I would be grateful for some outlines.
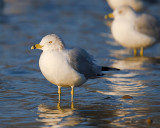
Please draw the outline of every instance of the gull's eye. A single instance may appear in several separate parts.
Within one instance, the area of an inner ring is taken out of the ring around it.
[[[53,41],[49,41],[50,45],[52,42]]]
[[[121,10],[117,13],[122,14],[124,12]]]

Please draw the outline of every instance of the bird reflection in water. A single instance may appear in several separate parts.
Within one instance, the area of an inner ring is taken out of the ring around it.
[[[44,127],[41,128],[44,128],[49,126],[54,128],[58,127],[59,128],[59,127],[70,126],[74,126],[80,123],[80,119],[79,118],[75,118],[74,111],[72,107],[74,106],[72,102],[71,107],[72,108],[61,108],[60,106],[60,102],[57,103],[57,108],[55,108],[49,107],[43,104],[40,104],[38,107],[39,112],[38,113],[38,117],[40,117],[36,120],[43,123],[44,123]]]
[[[157,72],[159,68],[160,61],[160,58],[158,57],[129,57],[125,58],[122,58],[118,60],[114,60],[116,61],[111,65],[121,69],[121,72],[114,74],[112,74],[111,78],[110,76],[104,77],[111,82],[110,86],[109,84],[106,86],[109,86],[109,90],[106,91],[98,89],[96,92],[97,92],[104,95],[111,95],[117,97],[116,102],[119,102],[123,105],[120,107],[124,108],[116,111],[116,115],[117,115],[121,118],[118,118],[112,122],[113,125],[121,127],[125,127],[127,123],[128,126],[133,124],[134,123],[138,124],[136,125],[144,124],[146,118],[150,117],[150,113],[152,113],[154,107],[153,104],[157,106],[157,98],[155,94],[156,92],[156,88],[155,86],[158,81],[157,76],[160,74]],[[133,99],[125,99],[121,98],[125,95],[128,95],[133,97]],[[146,92],[147,88],[151,88],[152,91],[147,91]],[[150,95],[152,98],[148,99]]]
[[[142,79],[145,79],[148,72],[149,71],[151,70],[149,66],[146,65],[151,64],[160,64],[160,58],[146,57],[130,57],[126,58],[120,59],[115,60],[113,64],[111,65],[116,67],[122,70],[120,72],[116,74],[112,74],[113,77],[106,77],[107,80],[111,81],[112,85],[112,90],[110,91],[101,91],[97,90],[97,92],[102,94],[109,95],[119,95],[123,96],[124,95],[141,96],[144,94],[140,93],[137,93],[146,86],[144,86],[147,82],[147,79],[146,81]],[[140,76],[142,77],[139,77]]]
[[[60,110],[61,110],[61,99],[59,94],[59,99],[57,105],[57,109]],[[71,96],[71,109],[74,110],[75,108],[74,107],[73,96]]]
[[[149,70],[149,66],[145,66],[145,64],[155,64],[160,63],[160,58],[156,57],[158,58],[154,57],[144,57],[146,56],[140,57],[137,56],[133,57],[129,57],[118,60],[117,60],[111,65],[113,66],[117,66],[119,68],[125,70],[123,69],[128,70]]]

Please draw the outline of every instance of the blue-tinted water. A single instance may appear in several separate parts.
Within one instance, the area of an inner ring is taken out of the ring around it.
[[[84,0],[80,1],[72,0],[22,0],[5,0],[4,6],[1,13],[0,20],[0,91],[0,128],[49,128],[64,127],[62,128],[74,127],[78,128],[83,127],[92,127],[133,128],[160,127],[160,51],[159,53],[160,43],[154,46],[145,50],[145,57],[133,57],[133,52],[120,46],[113,40],[110,32],[110,28],[105,24],[107,24],[103,17],[107,13],[112,12],[105,0]],[[62,37],[68,47],[81,47],[85,49],[94,56],[98,64],[120,68],[122,71],[108,72],[104,77],[96,79],[90,80],[82,86],[78,88],[75,88],[74,103],[74,110],[71,109],[70,94],[70,88],[62,88],[62,95],[61,108],[57,108],[58,100],[57,86],[51,84],[43,77],[39,69],[38,62],[41,51],[31,51],[30,48],[33,44],[38,43],[42,37],[51,33],[55,33]],[[132,99],[123,99],[124,94],[132,96]],[[150,124],[146,123],[146,119],[151,119],[152,123]],[[151,6],[153,13],[155,8]]]

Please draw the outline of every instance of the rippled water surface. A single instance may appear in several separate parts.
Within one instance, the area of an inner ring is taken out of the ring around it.
[[[4,6],[1,6],[0,13],[0,71],[0,128],[56,128],[61,127],[65,128],[74,127],[78,128],[83,127],[95,127],[128,128],[142,128],[151,127],[160,128],[160,43],[154,46],[145,50],[145,57],[133,57],[133,52],[120,46],[114,41],[110,32],[110,28],[105,24],[107,24],[103,17],[107,13],[112,12],[105,1],[106,0],[82,0],[80,1],[74,0],[5,0]],[[31,52],[30,48],[32,45],[39,42],[41,38],[50,33],[55,33],[62,37],[68,48],[75,47],[80,47],[85,49],[94,56],[98,64],[120,68],[122,71],[107,72],[104,77],[90,80],[82,86],[75,88],[74,103],[73,105],[70,101],[70,88],[62,88],[61,105],[58,104],[57,86],[51,84],[43,77],[39,69],[38,62],[41,51],[35,50]],[[129,99],[121,98],[126,95],[132,96]],[[153,4],[151,12],[154,12],[154,6]],[[74,110],[72,108],[74,104]]]

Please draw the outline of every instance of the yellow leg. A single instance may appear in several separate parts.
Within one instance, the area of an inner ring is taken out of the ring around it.
[[[59,110],[63,110],[61,109],[60,100],[57,104],[57,109]]]
[[[74,86],[71,86],[71,109],[74,110],[74,105],[73,101],[74,93]]]
[[[140,56],[143,57],[143,48],[141,48],[140,51]]]
[[[138,49],[134,48],[134,56],[137,56],[137,50]]]
[[[58,90],[59,98],[59,103],[61,99],[61,88],[62,87],[58,86]]]
[[[61,87],[59,85],[58,88],[59,100],[57,105],[57,109],[60,110],[61,110],[60,104],[61,96]]]
[[[71,86],[71,101],[73,102],[74,90],[74,86]]]
[[[74,110],[75,110],[74,106],[74,102],[72,100],[71,105],[71,109]]]

